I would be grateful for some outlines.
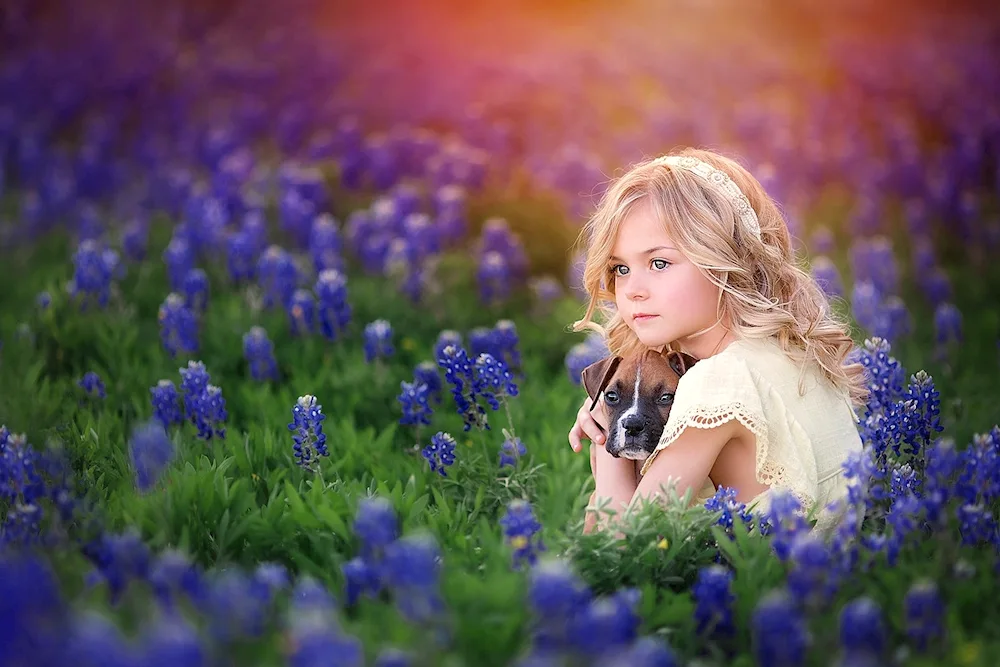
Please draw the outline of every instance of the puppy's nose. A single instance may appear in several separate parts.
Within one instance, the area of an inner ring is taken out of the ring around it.
[[[622,426],[625,430],[626,435],[636,435],[642,431],[644,427],[644,421],[639,415],[627,415],[622,422]]]

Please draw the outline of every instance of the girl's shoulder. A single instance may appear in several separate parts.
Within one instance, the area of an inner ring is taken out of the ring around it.
[[[713,386],[727,384],[731,386],[711,390],[722,394],[745,393],[749,387],[768,397],[769,402],[779,401],[789,406],[805,403],[814,411],[839,409],[841,403],[847,404],[856,423],[857,418],[846,393],[837,388],[824,374],[818,364],[796,362],[783,350],[777,339],[772,337],[763,339],[741,339],[731,344],[719,353],[695,364],[688,372],[693,374],[688,385]],[[700,373],[694,373],[703,364]]]
[[[699,376],[740,375],[747,368],[769,367],[773,368],[775,363],[786,357],[775,339],[738,339],[719,352],[707,358],[699,360],[684,376],[691,374],[693,379]]]
[[[732,389],[752,387],[760,388],[796,386],[803,378],[809,386],[818,380],[817,374],[795,362],[786,354],[775,337],[763,339],[740,339],[730,344],[723,350],[694,364],[681,379],[681,384],[691,387],[697,385],[710,388],[713,392],[732,393]]]
[[[720,369],[745,366],[766,377],[776,378],[786,374],[798,376],[801,369],[784,351],[775,337],[761,339],[738,339],[717,354],[700,361],[694,365],[706,364],[706,370],[710,368],[717,371]]]

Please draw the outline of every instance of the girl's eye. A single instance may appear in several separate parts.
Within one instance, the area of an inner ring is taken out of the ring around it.
[[[617,392],[613,391],[606,391],[605,394],[605,401],[609,404],[614,404],[618,402],[618,396]]]
[[[618,276],[622,276],[626,275],[628,271],[628,267],[622,264],[619,264],[612,267],[612,273]]]
[[[662,259],[655,259],[651,261],[653,266],[656,270],[663,270],[671,264],[667,261]]]

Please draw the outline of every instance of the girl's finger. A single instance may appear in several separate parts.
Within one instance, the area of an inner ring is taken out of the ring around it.
[[[579,425],[576,423],[569,433],[568,438],[570,445],[574,452],[579,452],[582,448]]]

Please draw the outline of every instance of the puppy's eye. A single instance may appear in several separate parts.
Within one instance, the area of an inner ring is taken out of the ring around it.
[[[663,394],[658,398],[657,403],[660,405],[668,405],[672,404],[674,397],[673,393],[668,392]]]
[[[612,404],[612,405],[617,403],[619,399],[618,393],[612,390],[605,392],[605,400],[608,404]]]

